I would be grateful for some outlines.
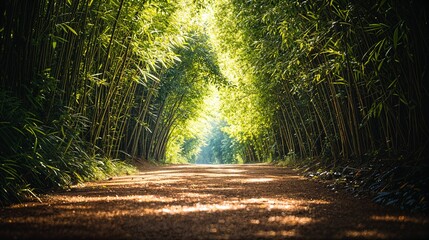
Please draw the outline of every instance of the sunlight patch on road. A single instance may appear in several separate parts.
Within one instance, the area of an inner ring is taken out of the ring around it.
[[[351,230],[345,232],[345,237],[350,238],[366,238],[381,239],[385,239],[389,237],[385,234],[381,232],[374,230]]]
[[[191,205],[167,205],[158,209],[153,209],[153,214],[176,214],[183,215],[188,213],[201,212],[220,212],[228,210],[240,210],[264,212],[268,213],[275,210],[280,210],[282,215],[276,215],[268,217],[268,222],[277,222],[283,224],[290,224],[294,225],[301,224],[306,224],[314,221],[313,219],[288,215],[292,212],[301,211],[309,211],[308,202],[303,202],[298,200],[288,199],[283,200],[267,198],[255,198],[245,199],[235,198],[224,201],[218,198],[219,203],[207,204],[198,203]],[[205,203],[205,199],[211,198],[212,201],[216,199],[214,195],[208,194],[188,193],[181,193],[181,199],[196,199]],[[328,203],[324,201],[318,202],[322,204]]]
[[[207,191],[224,191],[226,192],[231,191],[235,191],[242,190],[245,188],[239,187],[219,187],[219,186],[214,184],[212,185],[206,184],[208,185],[201,185],[197,187],[193,187],[195,188],[193,189],[189,187],[175,187],[169,186],[168,188],[172,190],[178,190],[183,191],[182,195],[187,193],[186,192],[186,191],[193,190],[199,190],[203,189]],[[220,196],[215,196],[218,197]]]
[[[165,173],[159,173],[147,175],[144,174],[132,175],[124,177],[116,177],[106,180],[95,182],[83,184],[82,186],[74,186],[74,188],[79,188],[87,186],[92,187],[102,186],[100,187],[113,186],[127,185],[138,184],[158,184],[156,185],[165,184],[173,184],[182,182],[192,180],[198,181],[199,179],[218,178],[231,178],[242,179],[243,175],[235,173],[217,173],[213,172],[197,173],[186,173],[177,172],[165,171]]]
[[[123,201],[149,202],[157,202],[166,203],[176,201],[176,199],[175,198],[167,197],[156,195],[132,195],[124,196],[114,195],[110,195],[108,196],[99,196],[95,197],[89,196],[56,196],[51,198],[52,200],[57,201],[63,203],[79,203],[100,202]],[[70,205],[70,207],[76,207],[71,205]]]
[[[262,231],[264,230],[258,231],[255,235],[255,236],[263,238],[281,237],[293,237],[297,235],[295,230],[291,229],[293,230],[285,231],[287,230],[277,231]]]
[[[177,172],[155,173],[148,175],[141,174],[141,179],[143,179],[153,181],[158,181],[159,179],[163,179],[176,178],[184,180],[188,179],[201,178],[208,178],[212,177],[214,178],[233,177],[237,177],[235,178],[243,177],[243,175],[238,173],[231,172],[227,173],[223,172],[218,172],[216,171],[212,172],[206,171],[208,172]]]
[[[213,171],[220,172],[225,173],[223,172],[232,173],[242,173],[247,171],[248,170],[236,169],[225,169],[221,168],[223,169],[211,169],[208,171]]]
[[[203,199],[212,198],[213,196],[213,194],[208,194],[196,193],[192,193],[187,192],[183,193],[178,193],[177,195],[181,197],[182,198],[186,198],[199,199]]]
[[[168,214],[184,214],[192,212],[216,212],[228,210],[236,210],[245,209],[247,205],[241,204],[195,204],[197,205],[190,206],[174,205],[160,209],[155,211],[155,213]]]
[[[290,215],[288,216],[272,216],[268,218],[268,222],[273,222],[280,223],[286,225],[302,225],[315,222],[317,221],[312,218],[306,217],[301,217]]]
[[[166,179],[152,178],[142,179],[141,177],[139,178],[118,179],[108,180],[110,181],[97,182],[87,186],[96,186],[101,187],[114,186],[118,186],[133,185],[140,184],[146,187],[148,187],[148,185],[154,185],[171,184],[178,183],[184,180],[180,179]]]
[[[420,224],[422,223],[421,219],[414,218],[402,215],[396,216],[390,215],[387,215],[383,216],[371,216],[371,219],[374,220],[379,221],[396,222],[408,222]]]
[[[240,182],[245,183],[260,183],[274,181],[274,179],[272,178],[251,178],[249,179],[243,179],[239,180]]]

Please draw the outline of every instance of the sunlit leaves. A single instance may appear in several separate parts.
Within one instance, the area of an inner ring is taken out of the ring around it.
[[[372,152],[379,152],[380,148],[393,155],[400,148],[412,155],[414,147],[401,140],[409,137],[419,139],[428,132],[409,135],[401,130],[410,127],[411,122],[397,112],[407,112],[417,118],[409,107],[409,98],[420,98],[419,87],[424,79],[415,74],[423,69],[411,64],[416,53],[412,50],[409,37],[418,35],[418,31],[410,33],[413,24],[406,26],[404,18],[413,18],[411,12],[403,9],[396,3],[385,1],[377,1],[370,6],[341,0],[331,1],[320,0],[316,1],[288,2],[226,0],[215,3],[216,28],[212,27],[222,70],[234,86],[226,95],[225,114],[231,123],[230,130],[240,139],[255,139],[264,134],[264,129],[273,129],[275,135],[267,134],[275,139],[279,157],[285,156],[291,151],[302,157],[319,156],[337,159],[361,158]],[[389,128],[398,129],[394,138]],[[410,71],[412,77],[402,77]],[[395,142],[396,150],[392,148],[391,142]],[[410,67],[407,71],[404,64]],[[412,129],[417,129],[418,123]]]
[[[171,135],[172,141],[168,143],[167,155],[173,156],[172,151],[179,155],[187,155],[186,158],[191,158],[195,156],[204,139],[200,139],[204,133],[188,124],[201,117],[200,112],[205,111],[204,107],[211,107],[204,104],[204,99],[210,95],[209,90],[213,84],[221,84],[222,78],[218,68],[216,58],[211,48],[207,35],[200,32],[189,32],[189,37],[186,46],[178,50],[177,54],[181,57],[181,61],[171,68],[163,75],[164,81],[161,86],[160,90],[159,101],[165,101],[165,109],[162,116],[162,122],[172,134]],[[179,153],[177,145],[183,145],[185,150]],[[174,156],[167,159],[174,162]],[[204,122],[199,123],[204,125]],[[193,143],[191,147],[190,143]]]

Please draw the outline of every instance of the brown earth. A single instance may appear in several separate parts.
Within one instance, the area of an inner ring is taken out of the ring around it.
[[[71,191],[57,193],[43,196],[42,203],[36,202],[17,204],[0,210],[0,239],[290,239],[412,239],[429,237],[427,216],[404,212],[379,206],[364,198],[357,199],[344,192],[335,193],[326,188],[322,184],[310,181],[290,169],[260,164],[256,165],[179,165],[149,168],[134,175],[120,177],[73,187]]]

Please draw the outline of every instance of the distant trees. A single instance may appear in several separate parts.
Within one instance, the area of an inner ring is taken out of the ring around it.
[[[226,121],[220,121],[218,122],[212,122],[212,126],[211,131],[206,137],[207,139],[205,143],[202,147],[196,159],[196,163],[205,164],[229,164],[240,163],[240,153],[241,153],[237,147],[240,147],[234,142],[236,141],[232,138],[223,130],[226,126]]]
[[[159,76],[161,80],[157,95],[154,99],[154,105],[157,112],[144,121],[149,124],[146,130],[143,134],[143,140],[137,145],[143,148],[142,150],[144,154],[141,158],[160,161],[166,159],[166,154],[169,144],[188,145],[187,147],[191,152],[191,146],[193,141],[198,141],[195,137],[197,133],[194,129],[187,128],[189,121],[199,116],[204,99],[209,93],[210,86],[214,84],[220,84],[222,80],[216,60],[215,56],[208,42],[208,36],[196,30],[189,33],[184,46],[180,48],[176,48],[176,53],[180,58],[180,62],[162,72]],[[170,142],[172,136],[176,137],[176,141]],[[183,138],[178,141],[178,138]]]

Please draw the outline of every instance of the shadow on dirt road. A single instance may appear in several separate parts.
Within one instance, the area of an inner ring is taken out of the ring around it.
[[[412,239],[429,237],[427,217],[377,206],[366,199],[353,198],[347,194],[331,192],[322,185],[305,179],[289,169],[260,164],[255,165],[177,165],[153,168],[143,171],[138,174],[120,177],[73,187],[71,191],[44,196],[43,203],[33,202],[15,205],[0,210],[0,239],[286,239],[367,239]]]

